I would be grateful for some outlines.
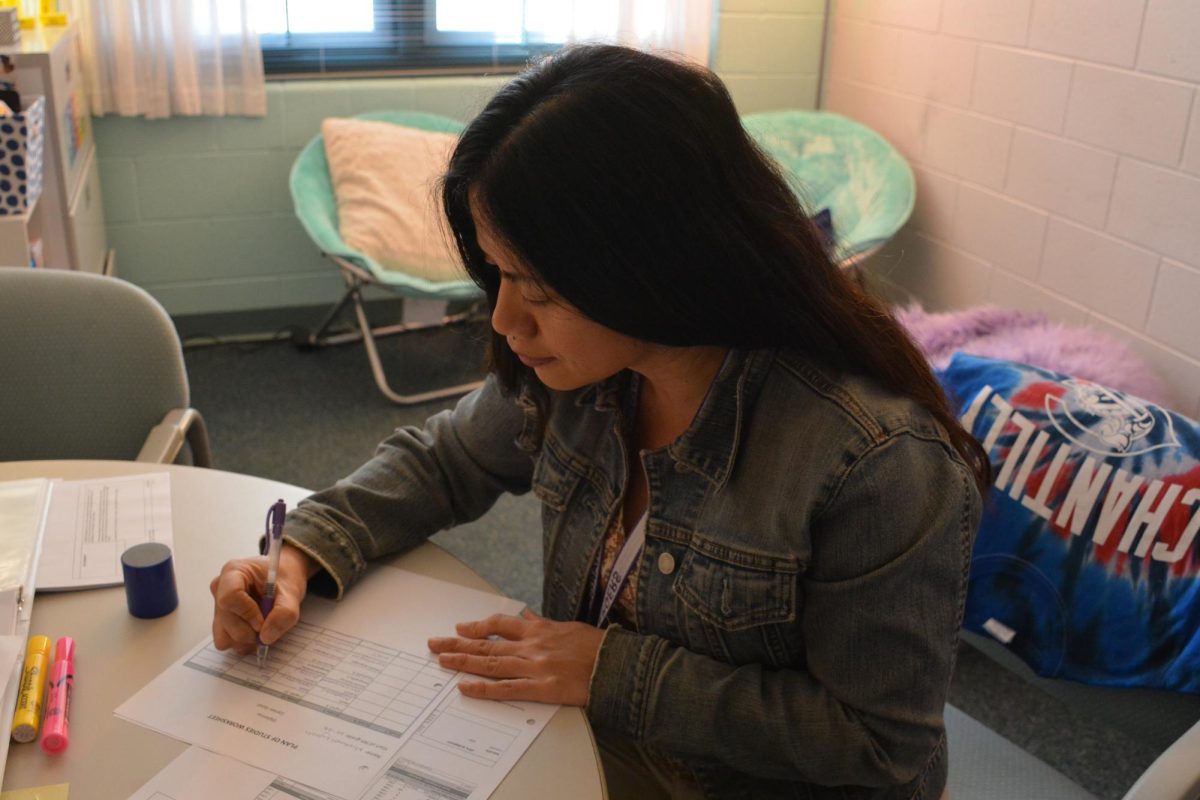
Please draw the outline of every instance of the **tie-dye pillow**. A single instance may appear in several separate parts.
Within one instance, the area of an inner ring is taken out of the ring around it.
[[[1096,384],[1033,367],[959,353],[939,375],[963,424],[988,450],[994,473],[972,559],[965,627],[1001,641],[1041,675],[1115,686],[1146,686],[1200,693],[1200,429],[1195,422],[1155,405]]]

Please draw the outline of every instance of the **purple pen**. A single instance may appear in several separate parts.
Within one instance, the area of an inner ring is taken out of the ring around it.
[[[282,546],[282,531],[286,508],[285,502],[281,499],[270,506],[267,514],[264,546],[268,560],[268,571],[266,584],[260,603],[260,607],[264,620],[272,609],[275,597],[280,553]],[[257,664],[260,669],[264,664],[270,647],[263,643],[260,636],[257,641]]]

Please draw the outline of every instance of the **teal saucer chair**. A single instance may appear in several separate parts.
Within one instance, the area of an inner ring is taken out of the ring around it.
[[[302,344],[309,346],[339,344],[359,339],[363,342],[377,386],[388,399],[400,405],[410,405],[463,394],[482,384],[475,382],[411,394],[400,394],[391,388],[382,365],[375,339],[383,336],[467,321],[478,317],[484,296],[480,288],[467,279],[436,282],[383,266],[367,255],[349,246],[339,233],[337,204],[326,158],[323,137],[318,134],[301,151],[290,170],[289,183],[295,213],[305,230],[323,254],[339,267],[347,288],[316,330],[303,337]],[[368,286],[380,287],[406,298],[469,303],[467,310],[431,323],[406,323],[374,327],[369,322],[362,300],[362,290]],[[430,131],[457,134],[465,127],[459,121],[423,112],[380,111],[360,114],[355,118],[391,123]],[[348,303],[353,303],[359,332],[328,335],[328,330]]]
[[[824,111],[783,110],[743,115],[743,125],[760,147],[780,165],[807,210],[814,215],[828,208],[833,235],[832,250],[836,261],[844,267],[852,266],[878,250],[907,222],[915,202],[915,181],[909,164],[891,144],[865,125],[835,113]]]

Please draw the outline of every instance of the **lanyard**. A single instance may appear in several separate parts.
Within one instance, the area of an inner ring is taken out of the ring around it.
[[[647,506],[623,544],[616,558],[606,584],[596,622],[596,626],[603,626],[618,595],[630,576],[633,566],[639,558],[644,547],[646,526],[649,507],[649,499],[647,499]],[[633,373],[631,381],[631,390],[625,397],[625,418],[631,420],[636,416],[636,400],[640,387],[640,375]],[[597,561],[591,584],[591,590],[593,609],[603,567],[603,545]]]
[[[624,543],[617,556],[607,581],[597,620],[597,625],[603,625],[619,593],[631,574],[633,565],[638,559],[644,547],[647,516],[648,512],[644,512]]]

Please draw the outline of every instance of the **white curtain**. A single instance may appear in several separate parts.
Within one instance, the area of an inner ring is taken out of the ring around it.
[[[714,0],[545,0],[555,5],[570,6],[568,41],[611,41],[653,51],[667,51],[679,54],[701,65],[709,66]]]
[[[80,20],[80,48],[94,113],[165,118],[174,115],[233,115],[266,116],[266,101],[262,54],[257,35],[253,29],[249,9],[256,0],[73,0],[75,17]]]

